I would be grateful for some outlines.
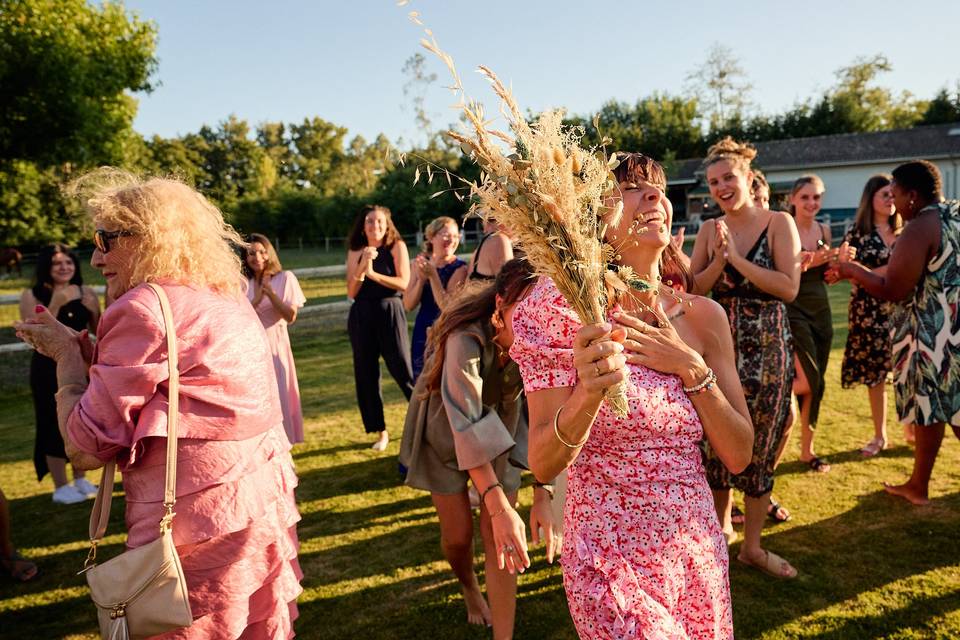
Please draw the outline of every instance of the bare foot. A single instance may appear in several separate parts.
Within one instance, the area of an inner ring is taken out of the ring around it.
[[[920,491],[916,489],[908,482],[900,485],[895,485],[884,483],[884,490],[889,494],[901,497],[916,505],[925,505],[929,503],[928,495],[926,491]]]
[[[488,604],[480,591],[479,586],[468,588],[463,588],[463,595],[467,610],[467,619],[469,624],[485,626],[491,626],[492,622],[492,618]]]

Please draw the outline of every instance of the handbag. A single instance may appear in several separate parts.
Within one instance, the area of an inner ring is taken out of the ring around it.
[[[105,465],[90,520],[89,530],[91,547],[81,573],[85,573],[93,601],[97,607],[101,635],[104,640],[124,640],[151,636],[191,625],[193,619],[187,593],[187,587],[179,557],[173,541],[173,527],[176,481],[179,373],[175,330],[168,300],[162,288],[152,283],[148,283],[158,296],[165,326],[168,355],[169,379],[164,505],[165,513],[159,523],[160,537],[148,544],[126,552],[101,564],[96,564],[96,550],[105,533],[109,519],[115,472],[115,460]]]

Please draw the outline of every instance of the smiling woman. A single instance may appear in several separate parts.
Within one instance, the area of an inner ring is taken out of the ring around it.
[[[707,473],[722,526],[730,540],[734,535],[731,519],[731,486],[745,492],[746,517],[743,543],[737,560],[777,577],[794,578],[797,572],[786,560],[760,547],[761,531],[770,501],[775,466],[789,418],[790,392],[793,375],[792,341],[785,303],[796,297],[800,275],[799,241],[793,220],[786,214],[756,207],[751,187],[753,176],[750,165],[757,151],[728,137],[711,147],[704,165],[711,194],[724,215],[703,225],[698,233],[691,260],[695,281],[694,292],[705,294],[710,291],[726,312],[732,333],[738,372],[747,398],[755,435],[750,466],[736,474],[708,447]]]
[[[203,196],[180,182],[164,179],[141,180],[120,171],[105,169],[80,179],[77,187],[98,231],[92,264],[104,273],[113,302],[102,317],[95,356],[89,341],[42,309],[35,319],[16,325],[17,335],[57,362],[57,413],[67,455],[75,466],[92,470],[113,462],[122,470],[126,502],[127,548],[140,548],[156,540],[164,512],[164,479],[171,386],[166,327],[159,297],[147,283],[158,284],[169,300],[179,360],[180,408],[177,447],[177,489],[173,539],[181,560],[194,619],[190,626],[177,632],[177,638],[277,637],[291,635],[301,574],[297,558],[296,509],[293,491],[296,484],[276,386],[262,384],[274,376],[272,360],[259,319],[242,295],[239,259],[232,248],[242,240]]]
[[[722,309],[711,300],[690,294],[659,295],[660,269],[671,246],[672,209],[665,193],[666,179],[660,164],[641,154],[621,154],[615,173],[619,189],[607,195],[609,212],[616,212],[622,199],[622,215],[605,214],[606,239],[613,248],[620,273],[632,273],[635,290],[618,292],[609,323],[583,325],[551,279],[544,277],[515,309],[512,326],[515,339],[509,353],[520,367],[530,407],[530,466],[540,481],[548,481],[569,465],[564,527],[564,583],[573,620],[582,638],[662,637],[723,639],[732,637],[727,553],[705,475],[699,445],[705,437],[723,462],[738,472],[750,462],[752,428],[734,363],[733,349]],[[603,400],[606,388],[625,382],[628,411],[621,417]]]

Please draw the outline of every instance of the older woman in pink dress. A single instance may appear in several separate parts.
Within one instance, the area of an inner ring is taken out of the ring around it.
[[[295,274],[283,270],[276,252],[266,235],[249,234],[244,271],[248,278],[247,295],[265,329],[273,360],[283,417],[283,426],[292,445],[305,441],[299,386],[287,327],[295,321],[299,309],[307,302]]]
[[[160,283],[170,300],[179,349],[180,407],[176,517],[173,532],[187,584],[194,622],[163,637],[216,639],[292,637],[301,574],[297,558],[296,523],[299,519],[293,492],[296,482],[275,384],[263,384],[273,377],[272,359],[258,318],[243,296],[238,259],[228,243],[240,241],[218,211],[198,193],[175,180],[153,179],[142,182],[113,170],[101,170],[89,179],[92,190],[85,201],[97,230],[92,265],[103,272],[113,302],[101,318],[96,349],[41,308],[36,320],[17,325],[18,335],[57,361],[59,422],[69,459],[80,468],[95,469],[114,458],[123,474],[129,549],[139,547],[157,538],[163,506],[168,380],[164,325],[157,296],[144,282]]]
[[[704,436],[733,471],[742,470],[750,461],[752,429],[734,363],[732,342],[724,313],[714,301],[683,293],[657,296],[657,287],[638,289],[623,297],[608,323],[583,326],[551,280],[545,277],[517,307],[513,319],[514,342],[509,354],[519,364],[528,398],[530,417],[529,463],[538,479],[547,481],[569,465],[562,558],[564,582],[572,618],[581,637],[595,639],[654,638],[718,640],[733,637],[726,546],[716,515],[698,446]],[[670,245],[671,206],[664,193],[666,179],[659,165],[641,154],[623,154],[616,173],[624,206],[622,220],[608,228],[607,238],[638,277],[656,286],[664,260],[678,267]],[[626,417],[619,417],[602,401],[606,388],[626,382],[630,409]]]

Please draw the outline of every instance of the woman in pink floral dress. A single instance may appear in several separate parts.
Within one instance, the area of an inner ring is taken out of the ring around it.
[[[734,472],[749,464],[753,430],[735,368],[729,328],[721,308],[708,299],[682,293],[661,298],[652,291],[634,291],[624,297],[608,323],[583,326],[550,279],[543,277],[528,297],[517,306],[513,320],[514,344],[509,353],[520,367],[528,397],[530,416],[530,466],[539,479],[550,479],[569,465],[562,559],[564,583],[573,620],[581,638],[725,639],[733,637],[726,546],[707,485],[699,445],[704,436]],[[616,172],[624,205],[623,219],[608,230],[608,239],[641,279],[657,283],[662,259],[669,260],[672,209],[664,194],[665,177],[659,164],[639,154],[624,154]],[[622,382],[628,384],[629,416],[620,419],[603,401],[604,389]]]

